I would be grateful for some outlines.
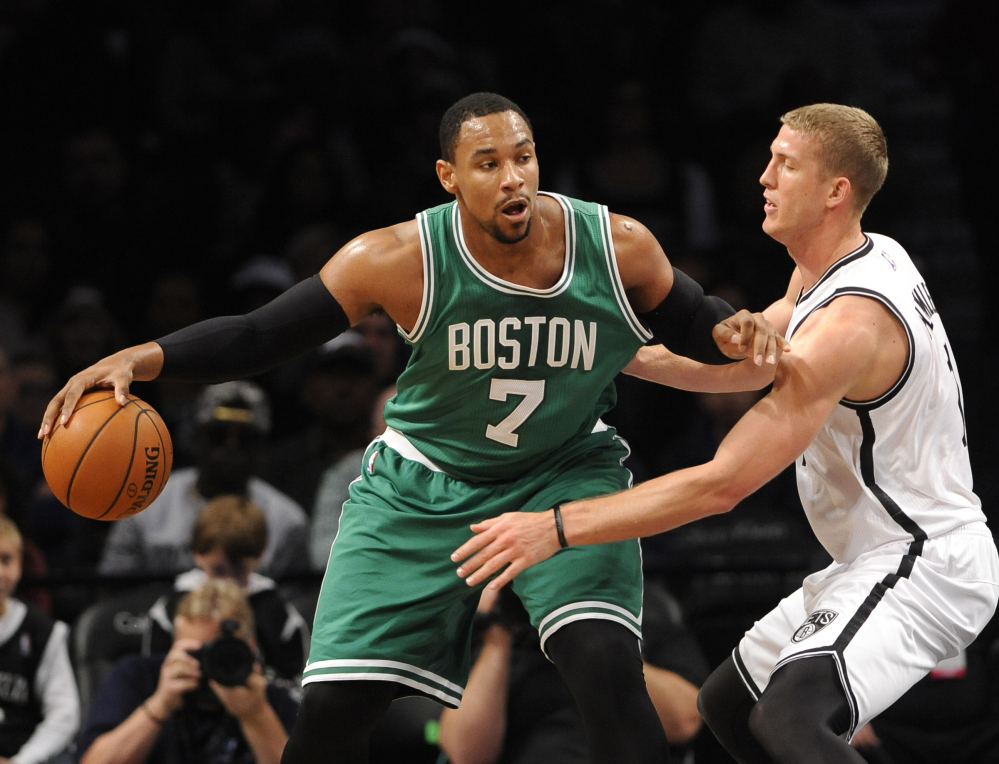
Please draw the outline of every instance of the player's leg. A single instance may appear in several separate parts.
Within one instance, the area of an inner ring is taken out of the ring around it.
[[[468,537],[468,524],[482,518],[476,512],[482,498],[457,483],[377,442],[369,448],[363,476],[351,486],[318,601],[308,662],[303,675],[304,698],[284,759],[285,764],[360,764],[366,761],[369,735],[394,697],[419,693],[451,706],[459,705],[469,666],[468,639],[478,594],[456,576],[448,555]]]
[[[281,760],[282,764],[366,764],[371,731],[388,708],[398,689],[395,683],[379,681],[339,681],[335,682],[320,682],[306,685],[296,721]]]
[[[736,669],[734,660],[731,656],[708,677],[698,694],[698,708],[708,727],[727,752],[740,764],[773,764],[770,757],[750,731],[749,722],[750,714],[757,702]]]
[[[750,713],[748,721],[750,731],[775,764],[862,764],[866,760],[843,738],[851,730],[851,711],[834,659],[826,654],[791,661],[775,671],[765,691]]]
[[[606,620],[584,619],[564,625],[546,641],[546,651],[559,670],[575,699],[586,728],[589,760],[597,764],[616,762],[621,764],[663,762],[669,760],[669,747],[659,718],[646,689],[638,637],[620,623]]]
[[[643,589],[640,550],[637,540],[567,548],[548,560],[523,571],[512,583],[540,634],[542,648],[555,663],[574,696],[586,726],[590,760],[597,763],[660,762],[668,759],[668,746],[661,723],[646,689],[639,646]],[[532,495],[522,505],[526,511],[545,509],[557,502],[612,492],[628,487],[631,475],[620,464],[628,452],[626,445],[609,430],[595,432],[579,443],[577,453],[563,455],[562,461],[528,477]]]

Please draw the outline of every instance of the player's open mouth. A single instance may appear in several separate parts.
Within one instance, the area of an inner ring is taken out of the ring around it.
[[[503,206],[500,211],[506,217],[512,222],[519,222],[525,218],[528,207],[527,201],[521,200],[515,200]]]
[[[767,213],[771,212],[776,211],[777,205],[772,201],[768,198],[765,197],[765,202],[764,209]]]

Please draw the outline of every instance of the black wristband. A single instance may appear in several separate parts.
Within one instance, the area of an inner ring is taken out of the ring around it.
[[[567,548],[569,545],[565,537],[561,512],[561,505],[555,505],[553,508],[556,530],[561,548]]]

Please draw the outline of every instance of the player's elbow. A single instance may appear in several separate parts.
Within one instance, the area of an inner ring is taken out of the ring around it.
[[[707,505],[705,514],[716,515],[727,513],[752,491],[747,488],[737,471],[722,467],[714,470],[710,473],[702,494]]]
[[[669,742],[675,745],[682,745],[691,741],[698,733],[702,727],[703,721],[695,706],[682,713],[677,713],[671,721],[670,729],[666,729],[666,723],[664,726]]]

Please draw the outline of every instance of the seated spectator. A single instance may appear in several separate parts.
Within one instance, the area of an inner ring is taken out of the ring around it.
[[[481,648],[470,674],[459,709],[445,709],[440,717],[439,743],[453,764],[535,764],[584,764],[588,760],[581,717],[567,686],[541,650],[535,630],[528,624],[526,612],[509,589],[502,590],[499,595],[484,589],[476,618],[480,625]],[[707,677],[708,667],[695,642],[679,621],[679,608],[665,590],[647,580],[643,605],[643,657],[647,687],[671,745],[690,743],[703,723],[695,705],[699,685]]]
[[[260,508],[267,521],[268,541],[260,560],[260,572],[275,577],[307,567],[306,544],[306,514],[299,505],[268,483],[254,476],[266,435],[270,428],[270,411],[264,392],[252,382],[236,381],[205,387],[196,405],[194,441],[196,466],[174,470],[160,496],[141,513],[113,523],[98,570],[105,574],[144,573],[181,573],[195,566],[190,545],[196,519],[208,500],[223,494],[242,495]]]
[[[304,669],[310,638],[308,625],[298,611],[280,595],[273,580],[255,572],[267,541],[266,519],[258,507],[241,496],[223,495],[210,500],[198,517],[192,536],[191,547],[196,567],[176,577],[173,592],[162,596],[150,609],[150,628],[144,649],[145,654],[167,652],[172,641],[174,615],[180,598],[209,580],[228,579],[237,584],[246,596],[253,612],[261,661],[266,673],[289,679],[299,677]]]
[[[172,646],[166,655],[147,656],[135,655],[120,659],[98,690],[78,742],[81,764],[201,764],[224,761],[234,764],[278,764],[298,709],[286,690],[268,683],[257,663],[243,685],[225,686],[205,677],[202,662],[191,653],[218,638],[227,620],[236,626],[233,636],[255,646],[252,610],[238,586],[229,581],[211,580],[184,596],[177,605]]]
[[[357,464],[351,480],[360,474],[360,460],[370,440],[371,409],[380,389],[375,379],[372,349],[360,334],[352,331],[343,334],[319,347],[309,358],[299,390],[299,398],[309,421],[303,430],[275,447],[268,456],[266,478],[306,508],[312,509],[324,471],[336,468],[345,463]]]
[[[10,518],[0,517],[0,761],[18,764],[39,764],[50,760],[68,746],[80,725],[80,707],[76,684],[67,649],[68,626],[56,621],[36,607],[11,597],[21,577],[22,537]]]
[[[311,566],[316,570],[325,570],[333,543],[337,535],[343,506],[349,497],[349,487],[361,474],[363,458],[366,449],[362,447],[349,452],[327,469],[321,476],[313,508],[309,536],[309,550]],[[384,406],[397,392],[394,384],[385,388],[375,401],[370,414],[369,441],[385,433],[386,425],[383,415]]]

